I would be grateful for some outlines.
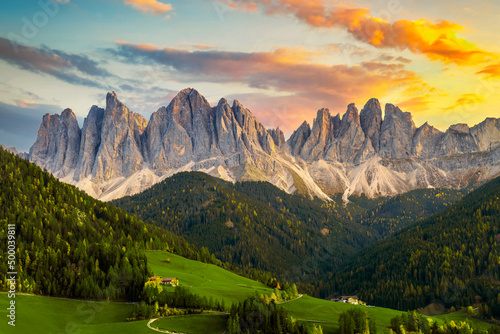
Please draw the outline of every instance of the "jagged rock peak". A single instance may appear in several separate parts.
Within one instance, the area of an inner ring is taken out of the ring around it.
[[[412,122],[412,116],[410,112],[403,112],[399,107],[392,105],[394,104],[387,103],[385,107],[385,116],[384,121],[386,121],[388,117],[397,116],[402,117],[405,121],[409,122]]]
[[[118,115],[118,117],[125,117],[128,121],[132,118],[135,122],[137,126],[139,133],[142,134],[146,128],[149,122],[145,117],[138,113],[133,112],[128,109],[118,98],[117,94],[113,91],[107,93],[106,98],[106,106],[105,111],[108,116],[105,117],[116,117],[113,115]]]
[[[268,129],[267,132],[269,133],[273,140],[275,145],[278,147],[283,147],[285,144],[286,143],[283,131],[280,130],[278,126],[276,129]]]
[[[113,90],[112,92],[108,92],[106,96],[106,108],[107,110],[111,110],[118,106],[122,104],[118,99],[117,95]]]
[[[319,110],[318,109],[316,120],[318,122],[321,124],[324,124],[330,121],[331,116],[328,108],[323,108]]]
[[[368,100],[363,109],[363,110],[370,111],[368,110],[378,112],[379,110],[381,114],[381,106],[379,100],[376,98],[372,98]]]
[[[464,123],[457,123],[459,124],[454,124],[449,127],[449,130],[451,130],[464,133],[469,133],[470,129],[468,125]]]
[[[353,121],[358,124],[360,124],[359,116],[358,114],[358,110],[355,105],[356,104],[352,103],[348,105],[347,110],[342,119],[342,122],[353,122]]]
[[[364,133],[365,133],[366,137],[370,138],[371,143],[376,152],[380,151],[379,150],[380,142],[380,134],[382,119],[382,112],[381,108],[380,103],[376,98],[371,98],[365,105],[360,114],[360,124]]]
[[[69,174],[76,165],[79,152],[81,131],[75,115],[71,109],[65,109],[62,113],[53,115],[47,114],[43,115],[43,120],[38,132],[37,140],[30,149],[29,159],[40,166],[49,170],[61,177]]]
[[[221,98],[218,103],[218,106],[227,105],[229,105],[228,101],[224,98]]]
[[[198,102],[197,104],[203,103],[208,105],[209,103],[208,102],[196,89],[192,88],[185,88],[178,93],[171,102],[171,104],[174,103],[181,101],[190,101],[194,104],[193,102]]]
[[[74,113],[71,108],[68,108],[64,109],[62,113],[61,112],[61,116],[64,118],[62,119],[72,118],[76,119],[76,117]]]

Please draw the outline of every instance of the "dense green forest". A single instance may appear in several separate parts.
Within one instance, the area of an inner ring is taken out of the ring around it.
[[[339,266],[357,251],[380,237],[371,228],[352,222],[341,223],[331,217],[328,212],[321,207],[321,202],[312,201],[302,196],[290,195],[266,182],[248,182],[232,184],[199,172],[186,172],[177,174],[139,194],[115,200],[111,203],[136,215],[145,221],[165,228],[183,236],[189,241],[200,247],[205,246],[220,259],[248,268],[256,268],[282,275],[285,279],[297,281],[301,279],[305,271],[311,271],[311,262],[313,267],[312,272],[329,271]]]
[[[500,316],[500,177],[481,187],[454,204],[448,209],[425,220],[412,225],[396,233],[389,239],[373,244],[360,252],[336,274],[330,286],[331,291],[335,291],[341,294],[356,293],[364,300],[371,304],[403,310],[415,309],[433,302],[439,302],[448,307],[459,307],[481,302],[483,312],[482,317]]]
[[[284,309],[276,305],[275,301],[265,301],[262,297],[255,296],[249,298],[238,304],[233,304],[231,308],[230,314],[227,325],[227,333],[231,334],[252,333],[261,333],[278,334],[282,333],[301,334],[308,334],[309,332],[306,326],[293,320]],[[320,333],[316,325],[313,333]]]
[[[457,322],[453,321],[445,321],[445,323],[439,326],[437,322],[424,317],[416,311],[411,311],[413,312],[404,313],[400,316],[391,319],[390,334],[420,333],[423,334],[454,334],[458,333],[463,334],[500,334],[500,326],[493,326],[486,330],[473,325],[468,321],[461,321]]]
[[[154,249],[168,250],[185,257],[206,262],[223,265],[218,259],[205,248],[200,250],[177,235],[161,228],[144,223],[133,215],[106,203],[94,199],[75,187],[59,181],[49,173],[30,163],[0,148],[0,237],[8,237],[8,224],[15,224],[15,268],[17,272],[17,291],[46,295],[79,298],[110,299],[125,298],[133,301],[138,298],[150,273],[143,250]],[[3,290],[7,285],[7,260],[7,248],[3,246],[0,250],[0,272]],[[253,275],[265,281],[272,281],[271,275],[255,271]],[[242,274],[242,271],[228,265],[224,266]]]
[[[364,196],[352,196],[347,206],[342,202],[341,195],[326,203],[317,199],[312,200],[304,196],[288,194],[267,182],[239,182],[232,184],[200,172],[186,172],[177,174],[139,194],[115,200],[111,203],[152,224],[164,227],[182,236],[199,247],[205,246],[219,258],[246,268],[256,268],[272,272],[284,280],[301,282],[301,290],[317,296],[327,296],[333,271],[347,262],[357,251],[405,226],[442,210],[463,196],[468,190],[436,189],[421,189],[389,198],[368,199]]]
[[[335,196],[333,201],[322,203],[322,206],[339,221],[352,221],[374,228],[381,236],[387,236],[402,228],[410,225],[421,219],[424,219],[445,209],[468,193],[472,191],[471,186],[463,189],[433,188],[425,188],[413,190],[409,192],[386,198],[378,198],[370,199],[365,196],[351,196],[346,206],[343,202],[341,194]]]

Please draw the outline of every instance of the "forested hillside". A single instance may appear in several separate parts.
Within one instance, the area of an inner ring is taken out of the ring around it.
[[[160,228],[146,224],[135,217],[109,204],[96,200],[74,187],[61,182],[35,165],[0,148],[0,234],[4,239],[8,233],[7,224],[15,224],[17,291],[47,295],[80,298],[125,298],[131,300],[136,299],[141,291],[149,274],[146,257],[143,252],[144,249],[166,249],[186,257],[221,264],[206,249],[202,252],[182,238]],[[7,285],[7,271],[6,247],[1,247],[0,252],[0,271],[3,290]]]
[[[378,238],[371,228],[352,222],[341,223],[331,217],[326,210],[321,208],[321,202],[314,202],[304,197],[290,195],[266,182],[248,182],[232,184],[199,172],[186,172],[177,174],[139,194],[111,202],[146,221],[168,229],[185,237],[189,241],[200,247],[205,246],[219,258],[249,268],[256,268],[287,275],[287,279],[300,281],[303,270],[310,270],[310,264],[306,264],[307,260],[314,260],[314,270],[327,271],[337,267],[357,251]]]
[[[482,316],[500,316],[500,177],[481,187],[453,205],[448,209],[425,220],[395,233],[391,238],[374,244],[364,249],[336,275],[331,288],[339,293],[358,293],[362,299],[372,304],[403,310],[414,309],[438,300],[449,307],[466,306],[478,302],[482,303]]]
[[[373,227],[376,231],[383,235],[389,235],[424,218],[428,217],[445,209],[460,199],[471,191],[471,188],[457,189],[453,189],[441,188],[437,189],[433,188],[422,188],[392,197],[386,198],[371,206],[364,212],[358,213],[355,220],[361,224]],[[356,199],[356,203],[360,203],[360,199]],[[370,200],[373,202],[377,200]]]

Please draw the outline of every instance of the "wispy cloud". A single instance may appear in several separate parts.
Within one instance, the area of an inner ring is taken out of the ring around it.
[[[320,0],[303,1],[291,0],[235,0],[231,1],[225,0],[218,1],[232,4],[233,8],[244,10],[250,3],[257,5],[266,13],[270,15],[281,14],[292,14],[298,19],[314,27],[327,27],[342,28],[349,32],[356,40],[364,42],[378,48],[406,49],[416,54],[422,54],[431,60],[460,65],[474,65],[480,62],[494,58],[493,54],[482,49],[470,42],[456,36],[465,29],[460,25],[450,21],[442,20],[435,23],[425,19],[413,21],[401,20],[392,23],[380,18],[371,16],[371,11],[366,8],[349,8],[333,5],[329,2]]]
[[[445,110],[452,110],[461,107],[469,105],[474,105],[485,101],[485,99],[482,95],[474,93],[470,93],[468,94],[464,94],[459,97],[456,101],[455,104],[449,107],[443,108]]]
[[[212,45],[201,44],[193,43],[181,43],[176,46],[183,47],[190,47],[197,50],[208,50],[215,49],[216,47]]]
[[[495,63],[497,64],[493,64],[486,66],[481,70],[476,73],[476,74],[480,74],[484,75],[488,78],[500,78],[500,63]]]
[[[340,65],[333,66],[314,62],[315,58],[323,55],[303,49],[280,48],[270,52],[235,52],[211,50],[199,51],[191,51],[172,47],[160,48],[153,45],[138,45],[119,42],[114,49],[107,50],[119,59],[127,63],[140,64],[160,63],[174,80],[190,84],[194,82],[225,83],[236,83],[259,89],[269,96],[277,93],[281,98],[268,98],[272,104],[265,108],[272,118],[272,108],[279,108],[286,101],[289,111],[298,106],[307,107],[307,111],[313,112],[317,109],[326,106],[343,108],[349,103],[356,100],[382,96],[396,87],[401,87],[418,84],[422,86],[422,80],[412,72],[405,69],[405,65],[400,63],[388,64],[376,61],[366,62],[354,66]]]
[[[71,54],[58,50],[51,49],[44,46],[37,48],[30,46],[22,45],[8,39],[0,37],[0,58],[10,64],[22,69],[37,73],[42,73],[50,75],[68,83],[92,87],[96,87],[106,89],[104,85],[94,79],[94,77],[112,77],[113,75],[99,66],[97,62],[90,59],[86,55]],[[84,77],[87,76],[92,78]]]
[[[172,4],[166,4],[156,0],[125,0],[125,4],[131,5],[135,9],[148,14],[153,14],[160,15],[164,14],[173,10]]]

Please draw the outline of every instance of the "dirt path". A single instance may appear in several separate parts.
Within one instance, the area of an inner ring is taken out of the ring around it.
[[[290,300],[282,302],[276,303],[279,305],[283,304],[297,300],[302,297],[303,297],[303,294],[299,294],[297,298]]]
[[[184,334],[186,333],[178,332],[174,332],[166,330],[162,330],[155,328],[151,326],[152,323],[161,318],[153,318],[155,319],[150,319],[147,324],[147,327],[153,330],[161,333],[176,334]]]

